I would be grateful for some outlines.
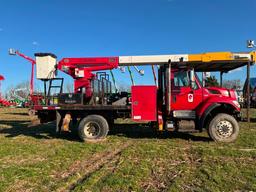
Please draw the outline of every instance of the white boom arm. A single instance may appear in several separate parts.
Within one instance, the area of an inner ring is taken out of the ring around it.
[[[140,56],[119,56],[119,66],[123,66],[138,65],[152,65],[150,64],[158,65],[167,64],[169,60],[173,62],[188,61],[188,56],[187,54],[184,54],[180,55],[158,55]]]

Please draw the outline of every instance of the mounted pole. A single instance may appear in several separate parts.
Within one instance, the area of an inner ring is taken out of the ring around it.
[[[223,72],[221,70],[220,75],[220,85],[222,88],[223,82]]]
[[[46,88],[47,90],[46,80],[44,80],[44,99],[46,106],[48,103],[47,97],[47,93]]]
[[[166,99],[167,110],[168,116],[171,112],[171,60],[169,60],[166,71],[166,79],[167,95],[167,101]]]
[[[155,85],[158,86],[157,83],[156,73],[154,67],[154,65],[152,65],[152,71],[154,79]]]
[[[132,73],[130,67],[131,66],[127,66],[129,74],[131,79],[132,85],[135,85]]]
[[[119,92],[118,91],[116,84],[115,78],[112,70],[110,70],[110,72],[112,79],[115,89],[115,93]]]
[[[248,61],[247,66],[247,122],[250,123],[250,61]]]

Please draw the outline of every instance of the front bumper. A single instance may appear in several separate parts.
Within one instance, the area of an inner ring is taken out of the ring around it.
[[[241,111],[236,111],[235,113],[235,117],[237,121],[241,121],[242,119],[242,115],[243,115]]]

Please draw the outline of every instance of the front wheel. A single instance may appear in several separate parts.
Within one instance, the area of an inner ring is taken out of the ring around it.
[[[226,143],[235,141],[237,139],[239,132],[239,127],[238,123],[234,117],[228,114],[223,113],[219,113],[221,114],[216,115],[211,121],[209,125],[208,132],[209,135],[214,141],[219,142],[226,142]]]
[[[78,130],[79,136],[83,141],[98,141],[96,140],[104,139],[107,135],[109,130],[109,126],[107,120],[103,117],[99,115],[89,115],[84,118],[83,118],[79,124]]]

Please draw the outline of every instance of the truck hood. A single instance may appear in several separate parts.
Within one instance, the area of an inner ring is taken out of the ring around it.
[[[224,88],[220,87],[207,87],[206,89],[210,92],[208,93],[214,94],[218,94],[223,96],[232,98],[233,99],[237,99],[237,95],[235,90],[231,89]]]

